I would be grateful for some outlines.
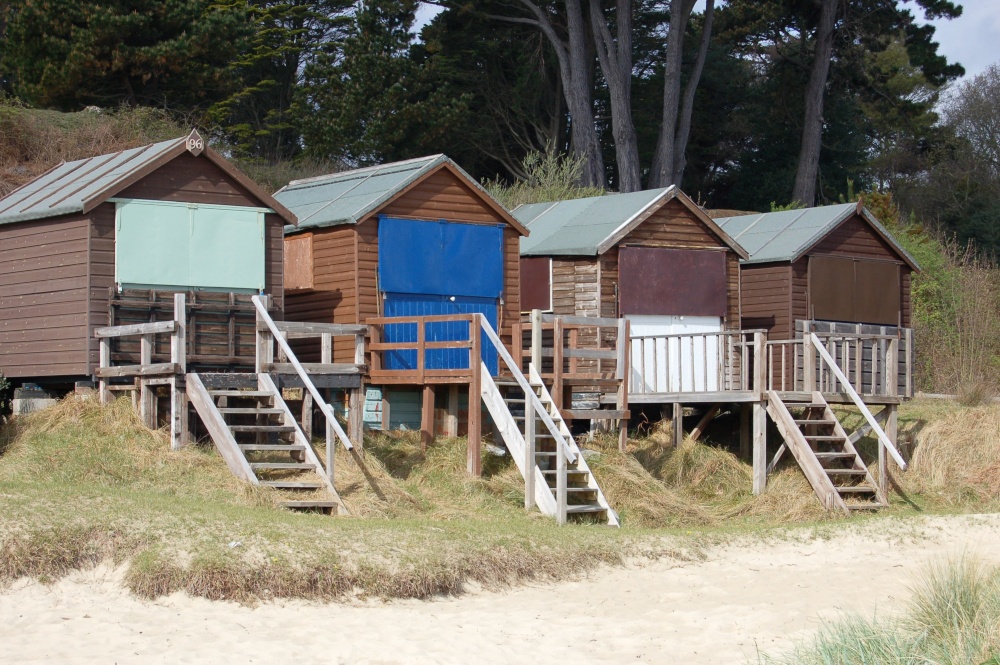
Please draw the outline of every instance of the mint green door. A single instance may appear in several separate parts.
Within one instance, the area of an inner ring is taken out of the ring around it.
[[[265,229],[263,209],[224,206],[129,200],[117,203],[116,222],[116,282],[126,288],[164,288],[168,289],[255,292],[263,291],[265,282]]]

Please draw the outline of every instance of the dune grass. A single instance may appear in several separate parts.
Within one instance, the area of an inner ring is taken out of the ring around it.
[[[530,580],[558,580],[636,556],[697,557],[706,545],[791,524],[837,523],[845,518],[824,512],[795,463],[787,463],[770,476],[766,493],[752,496],[750,467],[722,446],[685,441],[675,450],[660,429],[630,443],[628,453],[618,452],[616,437],[598,437],[584,444],[592,470],[623,522],[620,530],[584,525],[557,528],[547,517],[523,511],[523,482],[511,458],[483,451],[483,478],[471,478],[465,473],[466,440],[441,438],[425,452],[416,433],[385,432],[367,436],[363,459],[337,450],[336,483],[353,516],[345,519],[289,512],[277,506],[281,493],[238,483],[209,444],[192,445],[177,453],[170,452],[166,433],[145,430],[126,400],[104,408],[91,399],[73,397],[46,411],[13,420],[0,434],[0,584],[26,576],[48,581],[105,560],[127,566],[126,585],[144,598],[181,590],[197,595],[250,602],[273,597],[340,599],[356,597],[420,597],[458,592],[470,582],[493,589]],[[933,416],[952,426],[927,426],[919,437],[926,458],[905,478],[907,501],[896,498],[887,513],[906,516],[933,507],[944,512],[983,510],[995,505],[982,500],[992,481],[989,431],[996,413],[956,407]],[[984,428],[980,467],[949,459],[955,444],[943,438],[954,430],[952,419]],[[936,494],[937,482],[968,484],[976,488],[942,498]]]
[[[972,557],[966,557],[959,560],[932,565],[912,585],[910,598],[895,614],[885,617],[848,616],[823,626],[813,640],[799,645],[787,653],[761,656],[757,662],[770,664],[823,665],[914,665],[918,664],[993,665],[1000,662],[1000,568],[988,566]]]

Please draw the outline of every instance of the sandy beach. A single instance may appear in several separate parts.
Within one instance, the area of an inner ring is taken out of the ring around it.
[[[252,608],[177,594],[150,602],[137,599],[119,586],[121,571],[104,567],[74,574],[51,586],[23,579],[0,594],[0,642],[3,662],[118,663],[519,663],[523,662],[624,663],[733,663],[753,659],[757,650],[773,652],[813,633],[823,620],[847,611],[888,612],[909,593],[907,586],[926,564],[969,553],[1000,565],[1000,515],[913,518],[823,528],[818,538],[810,529],[791,530],[765,540],[754,538],[709,550],[703,561],[662,560],[599,570],[577,580],[491,592],[473,589],[461,597],[432,600],[323,605],[301,602],[275,602]]]

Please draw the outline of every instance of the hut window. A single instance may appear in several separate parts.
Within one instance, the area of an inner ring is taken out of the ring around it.
[[[714,250],[696,250],[622,246],[619,252],[620,312],[624,315],[648,315],[725,316],[727,303],[726,252]]]
[[[300,235],[291,236],[284,238],[284,287],[290,290],[314,288],[313,235],[309,233]]]
[[[812,318],[819,320],[891,325],[899,325],[900,299],[900,277],[898,264],[887,262],[835,257],[815,256],[809,259],[809,292]]]
[[[263,291],[265,284],[265,232],[264,211],[256,208],[147,201],[119,201],[117,205],[115,250],[116,282],[123,287],[254,292]]]
[[[521,310],[526,312],[536,309],[544,311],[552,311],[552,260],[547,257],[526,257],[520,259],[520,288]]]

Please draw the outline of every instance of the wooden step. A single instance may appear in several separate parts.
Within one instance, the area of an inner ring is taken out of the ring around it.
[[[808,409],[823,408],[825,409],[829,404],[823,403],[806,403],[784,402],[785,406],[790,410],[794,408]]]
[[[229,429],[233,432],[248,432],[271,433],[290,433],[296,431],[296,426],[292,425],[229,425]]]
[[[854,504],[855,503],[845,504],[848,510],[856,511],[861,510],[875,510],[886,507],[889,505],[880,501],[873,502],[870,502]]]
[[[804,438],[808,441],[845,441],[844,437],[836,435],[817,435],[803,434]]]
[[[824,426],[835,425],[837,421],[833,420],[829,420],[801,419],[795,419],[792,421],[799,425],[822,425]]]
[[[608,509],[597,504],[587,504],[581,505],[567,506],[567,514],[578,514],[599,513],[606,512]]]
[[[250,465],[253,470],[315,470],[315,466],[310,463],[289,463],[267,462],[251,462]]]
[[[276,452],[293,451],[304,451],[306,446],[299,444],[238,444],[240,449],[246,452],[255,452],[272,451]]]
[[[596,488],[584,487],[567,487],[566,489],[567,493],[595,493],[598,491]],[[549,486],[553,493],[557,492],[557,486]]]
[[[575,469],[567,469],[567,475],[582,475],[589,474],[589,471],[585,470]],[[542,470],[542,475],[554,475],[558,473],[558,471],[553,469],[554,470]]]
[[[218,411],[223,414],[244,415],[278,415],[283,413],[283,409],[264,407],[255,408],[253,407],[242,408],[224,407],[218,407]]]
[[[854,486],[835,486],[835,489],[842,494],[846,493],[855,494],[873,494],[876,492],[875,488],[868,485],[858,485]]]
[[[822,460],[827,459],[831,460],[836,459],[854,459],[856,455],[850,452],[814,452],[814,456],[818,459]]]
[[[866,475],[867,471],[858,469],[846,469],[824,468],[824,470],[828,476],[862,476]]]
[[[273,397],[272,393],[267,391],[241,390],[208,390],[209,394],[214,397],[226,397],[251,398],[268,398]]]
[[[328,509],[335,510],[339,507],[339,503],[335,501],[315,500],[302,500],[300,501],[290,500],[280,502],[279,505],[291,509]]]
[[[266,486],[278,489],[315,490],[322,489],[325,487],[322,483],[312,482],[269,481],[261,479],[260,484]]]

